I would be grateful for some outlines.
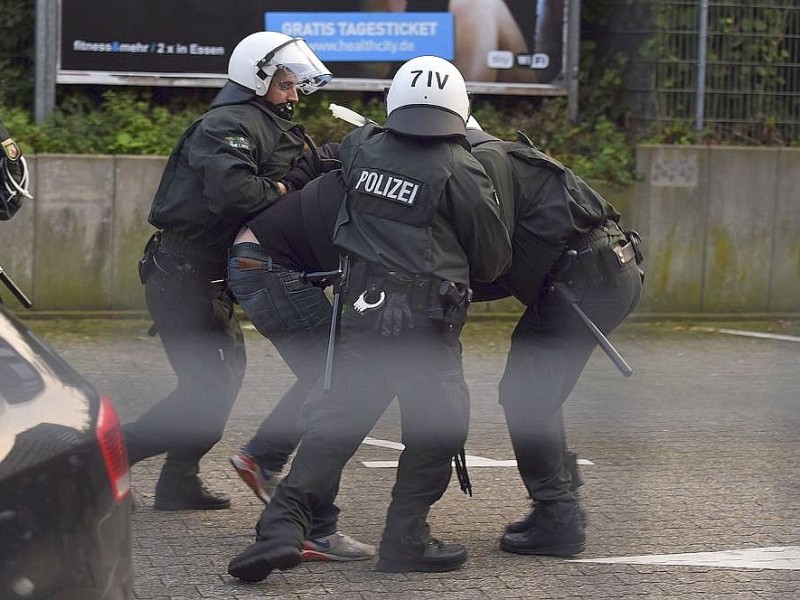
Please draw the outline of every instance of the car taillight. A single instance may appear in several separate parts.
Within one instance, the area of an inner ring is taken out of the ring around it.
[[[97,438],[106,467],[110,482],[115,502],[119,503],[130,491],[130,477],[127,454],[122,436],[120,424],[117,414],[111,402],[107,396],[102,394],[96,432]]]

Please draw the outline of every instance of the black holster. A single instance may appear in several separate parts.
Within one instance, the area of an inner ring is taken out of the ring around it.
[[[640,235],[637,231],[623,228],[622,230],[626,238],[632,245],[635,255],[636,263],[640,266],[644,260],[644,254],[642,248],[642,240]]]
[[[471,301],[471,290],[465,286],[457,284],[451,281],[442,281],[439,287],[439,295],[443,305],[443,333],[445,341],[448,345],[453,347],[458,346],[461,332],[467,320],[467,313],[468,307]]]
[[[145,246],[142,258],[139,260],[138,267],[139,278],[142,284],[146,282],[152,272],[156,267],[154,263],[153,258],[159,248],[161,240],[161,231],[156,231],[149,239]]]

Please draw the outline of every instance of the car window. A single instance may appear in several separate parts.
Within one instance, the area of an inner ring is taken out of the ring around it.
[[[42,378],[33,366],[22,357],[4,340],[0,339],[0,396],[10,404],[17,404],[29,401],[42,392],[44,388],[44,383]]]

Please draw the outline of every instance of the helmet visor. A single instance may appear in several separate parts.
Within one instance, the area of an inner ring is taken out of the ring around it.
[[[305,94],[311,94],[327,84],[332,78],[332,74],[319,59],[302,38],[294,38],[291,42],[280,48],[270,62],[280,68],[291,71],[297,78],[297,87]]]

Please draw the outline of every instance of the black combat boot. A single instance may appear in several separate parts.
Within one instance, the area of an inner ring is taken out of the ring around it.
[[[395,573],[418,572],[446,572],[455,570],[462,566],[467,560],[467,552],[465,546],[458,544],[447,544],[432,538],[427,542],[403,543],[400,548],[390,547],[385,543],[381,544],[379,559],[376,567],[376,571]]]
[[[571,480],[570,482],[569,491],[573,493],[579,504],[581,517],[585,529],[587,522],[586,511],[580,503],[580,498],[577,490],[584,483],[579,471],[577,460],[577,453],[568,450],[564,452],[563,465],[569,471]],[[536,513],[533,509],[527,516],[522,519],[507,524],[504,533],[522,533],[533,527],[536,521]]]
[[[525,532],[535,524],[536,520],[536,512],[534,508],[528,515],[521,519],[507,524],[504,531],[505,534],[513,534]]]
[[[517,554],[568,557],[581,553],[585,548],[585,534],[579,504],[574,500],[537,501],[535,511],[536,516],[532,526],[523,532],[504,534],[501,539],[500,546],[503,551]]]
[[[156,486],[154,509],[167,511],[178,510],[205,510],[228,509],[231,504],[230,498],[221,494],[214,494],[207,489],[198,475],[178,476],[163,469]]]

